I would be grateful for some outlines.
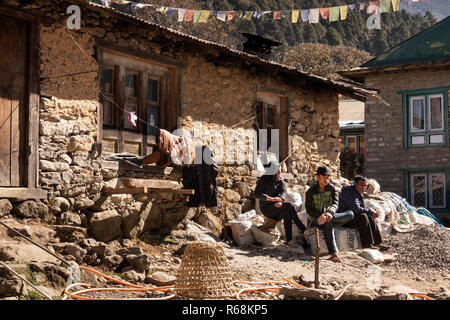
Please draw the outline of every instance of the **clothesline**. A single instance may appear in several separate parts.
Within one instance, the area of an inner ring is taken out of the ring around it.
[[[215,16],[219,21],[227,22],[236,19],[242,19],[246,20],[259,19],[263,16],[272,15],[272,20],[279,20],[283,18],[290,18],[292,23],[296,23],[300,20],[303,22],[318,23],[321,18],[333,22],[341,20],[346,20],[348,12],[358,9],[360,12],[365,10],[366,14],[383,13],[391,12],[397,12],[399,9],[400,0],[379,0],[363,2],[359,4],[359,9],[356,3],[345,5],[317,8],[282,10],[248,11],[228,10],[229,11],[209,10],[173,7],[151,4],[147,4],[125,0],[99,0],[102,4],[108,7],[112,4],[123,5],[129,5],[134,10],[146,8],[152,8],[168,17],[177,16],[177,22],[207,23],[210,16]],[[423,2],[423,0],[413,0],[413,2]]]

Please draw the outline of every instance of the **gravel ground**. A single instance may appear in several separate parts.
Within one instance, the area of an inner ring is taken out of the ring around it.
[[[440,273],[449,273],[450,259],[450,229],[440,227],[436,225],[427,226],[425,225],[417,225],[416,229],[412,232],[404,233],[400,233],[396,232],[385,239],[385,243],[393,247],[388,253],[396,253],[396,260],[391,265],[401,269],[413,269],[419,272]]]

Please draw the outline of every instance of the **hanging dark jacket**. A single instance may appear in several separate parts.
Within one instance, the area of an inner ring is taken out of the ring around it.
[[[188,205],[190,207],[196,207],[203,204],[207,207],[217,206],[217,194],[218,194],[216,178],[218,174],[218,166],[213,160],[211,164],[205,163],[202,155],[202,162],[203,163],[183,166],[182,172],[183,176],[183,189],[195,189],[195,194],[189,196]],[[211,152],[207,146],[201,146],[203,147],[196,146],[196,154],[201,155]]]

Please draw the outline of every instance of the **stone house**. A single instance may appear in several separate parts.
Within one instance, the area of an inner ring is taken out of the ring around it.
[[[45,0],[0,0],[0,45],[2,49],[0,73],[0,87],[2,95],[0,102],[0,163],[0,180],[1,216],[10,212],[20,217],[38,217],[54,224],[61,237],[68,234],[72,238],[89,232],[104,242],[121,236],[133,238],[148,230],[164,232],[174,228],[187,216],[220,234],[223,221],[254,207],[252,192],[258,175],[253,161],[219,163],[219,207],[194,210],[186,207],[186,195],[162,193],[104,195],[104,186],[117,186],[117,177],[179,181],[181,174],[180,168],[145,166],[141,169],[122,162],[104,160],[107,155],[125,152],[141,156],[151,153],[155,144],[154,129],[149,123],[169,131],[182,127],[188,130],[201,129],[197,143],[209,145],[215,156],[233,160],[238,152],[247,152],[245,129],[252,131],[254,122],[258,122],[259,129],[279,129],[279,147],[281,159],[297,148],[288,162],[290,185],[302,191],[311,180],[318,164],[327,164],[339,176],[338,94],[364,101],[377,92],[319,77],[214,43],[202,40],[137,18],[108,7],[82,0],[61,1]],[[140,120],[135,128],[127,120],[128,112],[134,112]],[[234,133],[232,144],[225,145],[223,131]],[[80,18],[80,28],[69,28],[69,23],[77,22],[77,12]]]
[[[392,106],[388,108],[372,98],[366,102],[365,117],[366,161],[367,175],[377,180],[383,190],[402,194],[415,207],[425,207],[438,216],[447,218],[450,211],[450,156],[449,141],[450,119],[449,115],[450,75],[450,16],[433,26],[369,61],[358,68],[342,72],[342,75],[363,83],[365,86],[379,90],[379,95]]]

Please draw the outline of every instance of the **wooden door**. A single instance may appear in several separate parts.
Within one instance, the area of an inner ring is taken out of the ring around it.
[[[26,123],[26,107],[27,101],[26,96],[27,63],[28,23],[8,16],[0,15],[0,125],[0,186],[24,186],[26,176],[25,167],[27,154],[25,143],[27,126]]]

